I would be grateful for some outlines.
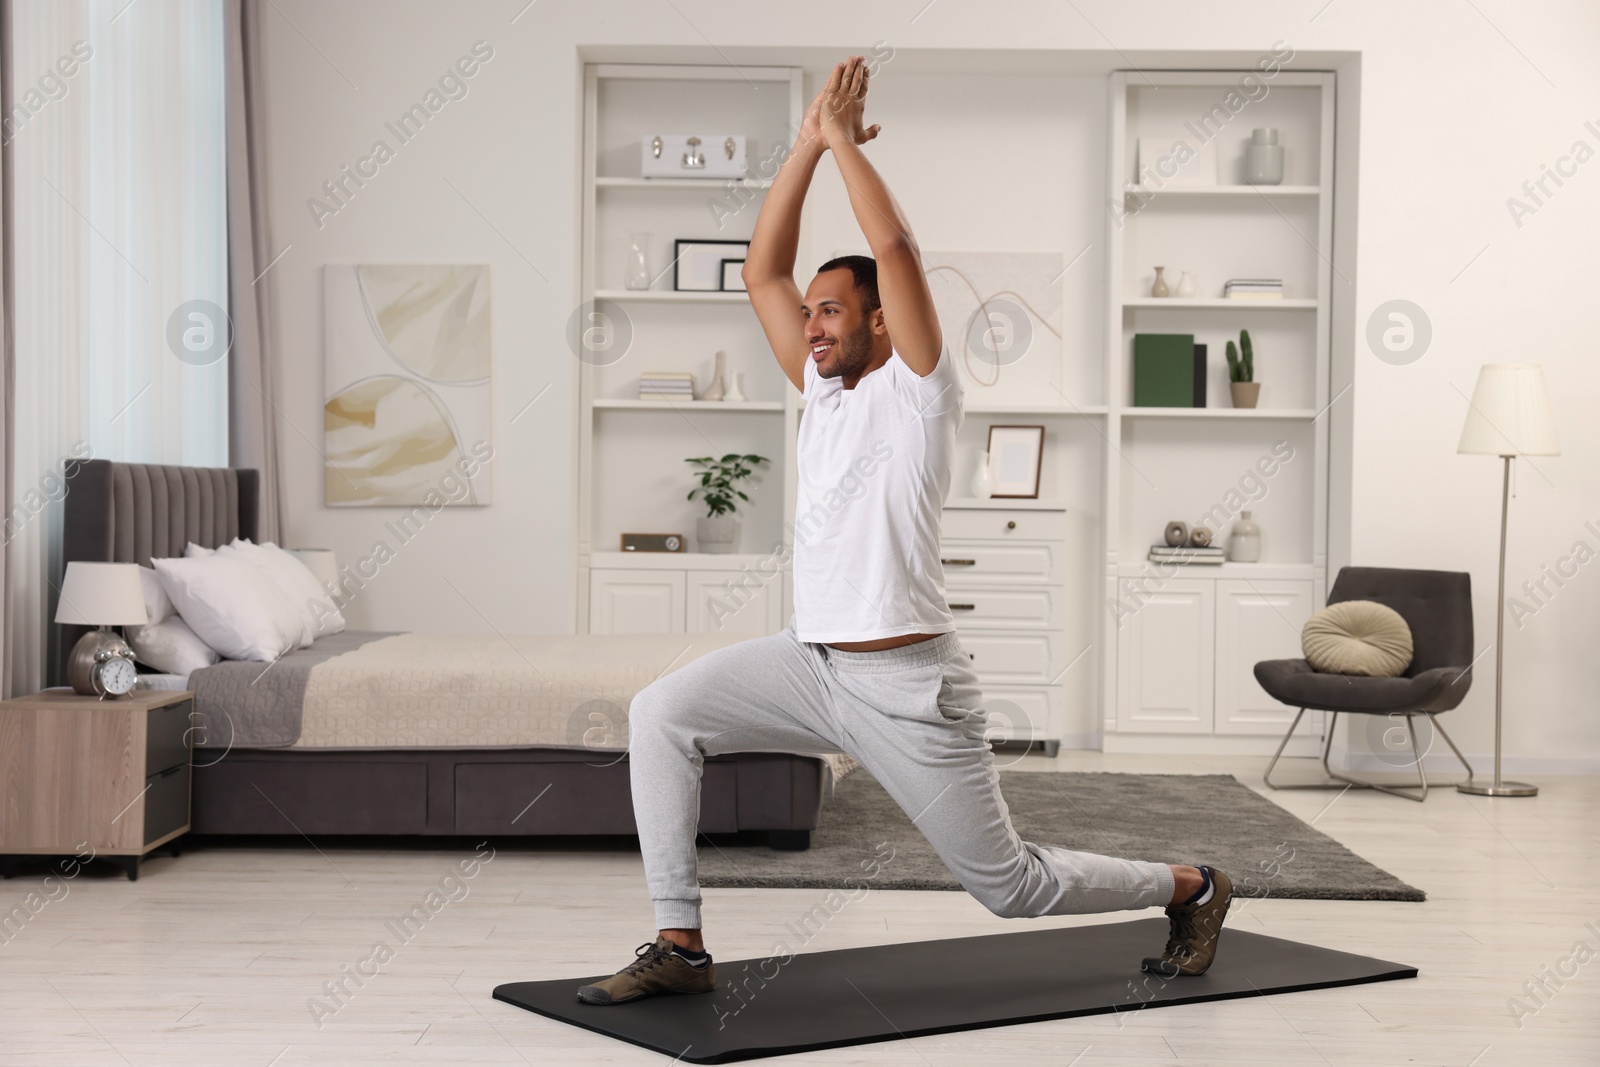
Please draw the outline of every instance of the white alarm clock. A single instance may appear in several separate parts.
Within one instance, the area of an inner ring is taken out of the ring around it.
[[[123,696],[135,688],[137,675],[132,648],[120,636],[106,629],[97,629],[85,634],[73,648],[67,667],[67,681],[76,692],[83,695],[94,695],[103,699]]]

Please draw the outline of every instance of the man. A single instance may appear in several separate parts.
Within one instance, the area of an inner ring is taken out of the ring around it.
[[[859,761],[911,817],[964,887],[997,915],[1011,918],[1166,906],[1172,933],[1163,955],[1143,960],[1143,969],[1168,977],[1202,974],[1210,965],[1231,896],[1230,880],[1215,870],[1111,858],[1024,843],[1011,826],[987,741],[979,688],[945,600],[938,539],[956,431],[962,420],[962,386],[943,338],[914,237],[895,200],[860,148],[881,131],[861,126],[869,75],[860,56],[839,64],[805,116],[801,134],[766,196],[743,270],[751,301],[784,372],[807,399],[797,446],[799,482],[794,541],[794,617],[784,632],[715,651],[658,680],[634,697],[630,711],[630,785],[659,936],[616,976],[577,991],[582,1002],[615,1004],[658,994],[710,992],[716,977],[703,941],[695,847],[703,757],[741,751],[846,752]],[[803,298],[793,279],[802,206],[815,168],[825,152],[833,153],[873,258],[851,256],[823,263]]]

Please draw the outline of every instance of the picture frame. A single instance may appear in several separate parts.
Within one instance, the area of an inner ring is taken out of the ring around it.
[[[674,241],[673,290],[683,292],[722,292],[722,261],[726,259],[745,259],[750,243],[747,239],[735,241],[679,238]]]
[[[741,274],[745,259],[721,259],[721,290],[727,292],[748,292],[747,288],[742,278]]]
[[[1136,180],[1137,184],[1151,184],[1145,182],[1145,171],[1149,171],[1154,180],[1152,189],[1169,185],[1192,186],[1213,186],[1218,184],[1217,162],[1214,143],[1210,142],[1194,145],[1185,137],[1162,138],[1142,137],[1137,140]]]
[[[997,498],[1038,499],[1045,427],[1041,425],[990,425],[988,437],[988,454],[993,483],[991,496]]]

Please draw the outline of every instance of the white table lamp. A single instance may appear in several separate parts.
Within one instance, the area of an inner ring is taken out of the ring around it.
[[[55,623],[96,627],[78,640],[67,660],[68,680],[76,692],[84,695],[117,696],[131,688],[133,654],[123,638],[109,630],[110,625],[141,625],[148,622],[138,565],[74,561],[68,563],[55,616]],[[115,660],[125,661],[126,666],[111,663]]]
[[[1482,366],[1457,449],[1460,454],[1497,455],[1503,458],[1502,504],[1497,605],[1495,705],[1495,772],[1493,785],[1478,784],[1470,780],[1456,786],[1463,793],[1490,796],[1537,796],[1537,786],[1501,779],[1503,665],[1505,601],[1505,566],[1511,461],[1517,455],[1560,455],[1541,365],[1499,364]]]
[[[287,549],[287,551],[304,565],[331,596],[338,594],[340,578],[334,550],[318,548]]]

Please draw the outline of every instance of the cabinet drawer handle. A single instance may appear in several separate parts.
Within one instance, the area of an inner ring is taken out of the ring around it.
[[[947,566],[973,566],[977,563],[975,559],[940,559],[941,564]]]
[[[953,611],[968,611],[975,610],[975,604],[948,604],[949,609]]]

